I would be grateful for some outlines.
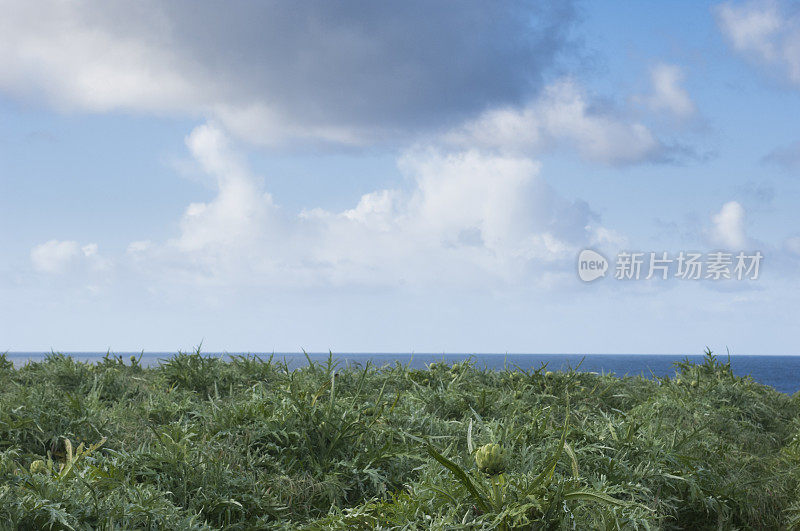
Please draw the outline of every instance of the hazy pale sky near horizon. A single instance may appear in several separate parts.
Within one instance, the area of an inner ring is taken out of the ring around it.
[[[706,346],[742,354],[800,354],[793,341],[800,332],[800,5],[788,1],[718,2],[540,2],[227,2],[193,1],[128,3],[0,0],[0,236],[5,258],[0,265],[0,350],[178,350],[201,343],[210,351],[456,352],[699,353]],[[758,280],[615,280],[612,275],[584,284],[575,272],[578,252],[589,247],[613,260],[619,252],[760,251],[764,256]]]

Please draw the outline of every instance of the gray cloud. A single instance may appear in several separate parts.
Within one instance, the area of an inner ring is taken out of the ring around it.
[[[800,141],[773,150],[762,158],[762,163],[773,164],[788,170],[800,170]]]
[[[267,143],[293,137],[363,143],[433,128],[450,127],[491,106],[520,104],[539,88],[543,74],[566,45],[573,14],[570,4],[520,1],[486,2],[478,0],[428,2],[420,0],[387,3],[362,0],[345,2],[311,1],[307,2],[197,1],[118,3],[101,2],[61,3],[35,6],[0,1],[5,16],[0,25],[0,90],[18,94],[42,93],[57,105],[103,111],[114,109],[199,113],[217,118],[233,131],[258,142]]]

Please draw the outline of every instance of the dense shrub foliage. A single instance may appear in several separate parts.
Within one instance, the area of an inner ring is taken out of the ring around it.
[[[621,528],[678,529],[785,528],[800,525],[800,410],[797,399],[731,373],[730,366],[708,355],[704,364],[679,363],[674,378],[650,379],[586,373],[479,369],[468,363],[431,365],[426,371],[401,366],[338,368],[334,360],[290,371],[284,364],[254,357],[208,358],[197,353],[177,355],[151,368],[110,355],[97,364],[82,363],[58,354],[16,369],[0,355],[0,527],[28,529],[297,529],[405,528],[412,529],[612,529]]]

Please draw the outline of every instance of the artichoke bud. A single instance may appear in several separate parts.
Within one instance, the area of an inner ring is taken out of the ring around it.
[[[488,444],[479,448],[475,454],[475,460],[479,470],[488,475],[493,476],[502,473],[505,469],[505,457],[503,449],[499,444]]]
[[[33,461],[30,465],[30,473],[33,474],[46,473],[48,469],[47,464],[43,460],[39,459]]]

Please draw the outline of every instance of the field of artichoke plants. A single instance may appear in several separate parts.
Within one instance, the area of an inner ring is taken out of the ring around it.
[[[333,359],[291,371],[283,363],[254,357],[206,358],[197,352],[179,354],[151,368],[109,354],[99,363],[81,363],[59,353],[17,369],[0,355],[0,527],[12,529],[368,529],[380,528],[433,529],[781,529],[800,525],[800,401],[746,378],[734,377],[728,364],[708,354],[704,364],[678,363],[675,377],[659,379],[538,370],[489,371],[464,363],[413,370],[404,366],[340,368]]]

